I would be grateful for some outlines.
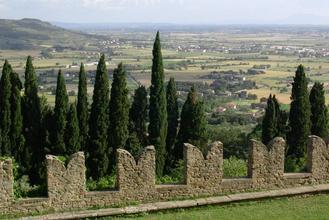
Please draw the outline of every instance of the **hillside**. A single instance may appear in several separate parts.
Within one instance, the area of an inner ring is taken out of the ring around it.
[[[95,36],[79,32],[75,32],[64,29],[43,21],[35,19],[30,19],[26,18],[19,20],[14,20],[0,19],[0,49],[15,49],[19,50],[24,49],[35,49],[45,47],[50,47],[58,45],[65,47],[78,48],[86,46],[90,42],[97,39]]]

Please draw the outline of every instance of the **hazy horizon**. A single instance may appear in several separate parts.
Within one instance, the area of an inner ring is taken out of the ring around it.
[[[287,1],[283,0],[270,0],[266,1],[256,0],[233,0],[229,1],[217,0],[203,0],[202,2],[195,0],[88,0],[14,0],[10,1],[0,0],[0,19],[9,19],[34,18],[54,22],[77,23],[157,23],[180,24],[208,24],[212,25],[243,24],[298,24],[329,25],[329,1],[321,0],[291,0]]]

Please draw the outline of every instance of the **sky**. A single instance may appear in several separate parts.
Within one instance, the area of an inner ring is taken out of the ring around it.
[[[329,0],[0,0],[0,18],[7,19],[35,18],[47,21],[74,23],[162,23],[187,24],[325,24],[329,25]]]

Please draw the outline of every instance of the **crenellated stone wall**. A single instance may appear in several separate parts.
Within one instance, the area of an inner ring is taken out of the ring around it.
[[[67,166],[65,166],[65,163],[61,161],[56,157],[51,155],[46,155],[47,174],[48,197],[54,206],[65,207],[69,203],[73,203],[82,199],[83,199],[86,193],[86,175],[85,158],[83,152],[79,152],[72,155],[69,160]]]
[[[12,160],[8,159],[5,160],[1,161],[0,162],[0,211],[2,207],[4,207],[9,206],[13,198],[13,167]]]
[[[248,176],[243,178],[223,179],[223,145],[219,141],[210,145],[205,155],[196,147],[185,143],[184,156],[185,167],[184,180],[182,184],[156,185],[155,180],[155,150],[153,146],[146,147],[137,160],[128,152],[121,149],[117,149],[117,188],[109,191],[91,192],[86,191],[85,160],[84,154],[80,152],[72,155],[67,165],[56,157],[50,155],[46,155],[48,196],[44,198],[30,198],[15,200],[13,196],[13,165],[10,159],[0,161],[0,214],[46,212],[50,210],[60,212],[66,210],[114,206],[138,201],[142,202],[161,201],[194,196],[211,196],[230,193],[235,193],[253,190],[266,190],[276,188],[284,188],[325,183],[329,183],[329,145],[319,137],[311,136],[309,140],[308,151],[308,173],[284,174],[284,165],[285,141],[281,138],[275,138],[266,146],[254,140],[250,140],[250,151],[248,163]]]
[[[316,136],[310,136],[308,142],[308,156],[307,154],[308,159],[307,164],[308,172],[311,173],[314,180],[321,182],[326,180],[329,179],[329,145],[322,139]]]
[[[266,147],[263,143],[253,140],[250,141],[249,149],[249,153],[248,176],[252,179],[253,187],[256,188],[281,187],[284,185],[283,181],[284,173],[284,158],[285,148],[286,144],[284,138],[274,138]]]
[[[147,146],[144,150],[136,162],[134,158],[128,151],[121,149],[117,149],[117,183],[118,189],[125,197],[135,199],[146,197],[150,194],[155,194],[155,181],[156,177],[155,172],[155,150],[153,146]]]
[[[223,144],[220,142],[216,142],[208,146],[207,152],[205,156],[202,153],[198,148],[190,144],[185,144],[185,152],[184,156],[185,162],[185,181],[190,191],[200,193],[211,194],[220,190],[223,174]]]

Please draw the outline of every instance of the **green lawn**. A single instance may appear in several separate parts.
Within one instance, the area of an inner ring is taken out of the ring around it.
[[[144,214],[126,217],[119,217],[114,219],[132,219],[136,220],[140,219],[153,220],[161,220],[184,219],[190,220],[197,219],[211,219],[232,220],[236,219],[253,220],[278,219],[282,220],[289,219],[329,219],[329,195],[316,195],[312,196],[303,197],[283,198],[271,200],[266,200],[254,202],[245,202],[226,205],[211,206],[199,208],[187,209],[172,211],[159,212],[150,214],[144,213]],[[111,218],[103,218],[103,220],[109,219]]]

